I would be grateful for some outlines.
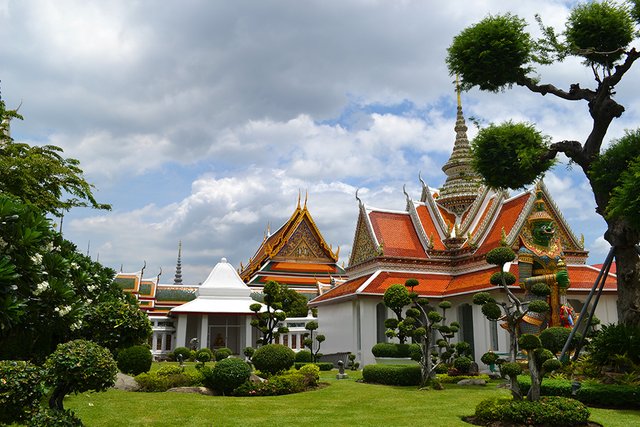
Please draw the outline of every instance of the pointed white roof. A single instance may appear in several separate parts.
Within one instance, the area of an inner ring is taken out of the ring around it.
[[[186,313],[207,313],[211,314],[215,313],[226,314],[253,314],[253,312],[249,309],[250,305],[257,302],[250,297],[252,291],[242,280],[231,264],[227,262],[226,258],[222,258],[220,262],[214,267],[208,277],[198,289],[196,299],[174,308],[170,312],[175,314]]]

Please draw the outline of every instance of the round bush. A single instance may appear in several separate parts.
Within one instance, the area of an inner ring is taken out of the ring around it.
[[[228,394],[248,380],[251,374],[251,369],[249,365],[241,359],[230,357],[217,362],[209,374],[204,372],[204,385],[224,394]]]
[[[484,364],[488,365],[495,364],[499,357],[496,353],[490,351],[482,355],[481,360]]]
[[[561,352],[571,332],[571,328],[557,327],[551,327],[542,331],[539,336],[542,346],[555,354]],[[568,350],[573,350],[575,346],[581,339],[580,334],[576,333],[572,341],[572,344]]]
[[[295,356],[295,362],[302,363],[309,363],[313,361],[313,356],[310,350],[302,350],[298,352],[297,352]]]
[[[378,343],[373,346],[371,351],[375,357],[397,357],[397,350],[395,344],[391,343]]]
[[[290,369],[293,365],[295,361],[295,354],[293,350],[281,344],[268,344],[257,349],[252,358],[252,361],[257,370],[274,375],[279,372]]]
[[[118,369],[125,374],[137,375],[144,372],[148,372],[152,364],[152,355],[149,349],[144,346],[134,346],[121,350],[118,355],[117,362]]]
[[[174,351],[172,355],[173,355],[173,359],[177,361],[179,360],[179,355],[182,355],[182,359],[183,361],[187,361],[190,357],[191,353],[191,350],[186,347],[177,347]]]
[[[224,347],[216,350],[215,355],[215,357],[216,361],[220,361],[227,358],[233,354],[232,350],[228,348]]]
[[[468,372],[473,362],[470,358],[463,356],[455,359],[453,363],[454,368],[459,372],[464,374]]]
[[[196,352],[196,359],[200,362],[205,363],[211,361],[213,358],[213,352],[208,348],[202,348]]]
[[[319,380],[319,375],[320,369],[317,365],[313,364],[308,364],[301,367],[299,371],[305,378],[305,382],[307,386],[316,386]]]
[[[252,347],[246,347],[243,349],[243,353],[246,357],[251,358],[252,358],[253,354],[255,353],[255,349]]]
[[[493,249],[486,254],[486,260],[489,264],[498,265],[500,266],[515,259],[515,254],[511,248],[503,246]]]
[[[503,284],[502,281],[503,277],[507,286],[513,285],[516,281],[515,275],[509,272],[497,272],[492,274],[490,278],[490,283],[495,286],[500,286]]]
[[[43,390],[41,384],[41,375],[40,368],[27,362],[19,361],[0,361],[0,424],[10,424],[24,420],[39,407],[39,402],[43,395]]]
[[[481,310],[483,314],[487,317],[487,319],[496,321],[497,320],[501,317],[502,313],[501,307],[497,304],[493,302],[489,302],[483,305]]]
[[[510,378],[514,378],[521,374],[522,372],[522,368],[518,363],[512,362],[508,362],[510,363],[506,363],[502,364],[501,368],[501,372],[502,374],[510,377]]]
[[[537,348],[541,347],[541,343],[539,338],[535,335],[531,334],[523,334],[518,341],[519,347],[525,350],[530,351]]]

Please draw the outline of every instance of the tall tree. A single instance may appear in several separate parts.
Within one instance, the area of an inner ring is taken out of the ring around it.
[[[603,142],[612,121],[622,115],[626,109],[615,100],[616,88],[640,55],[630,44],[638,35],[636,27],[640,20],[640,0],[634,0],[621,4],[609,1],[580,4],[573,8],[567,20],[564,32],[558,33],[538,20],[544,36],[536,41],[525,29],[526,21],[511,14],[488,17],[457,34],[448,50],[447,62],[451,74],[460,75],[462,89],[478,88],[484,91],[499,92],[516,85],[540,95],[551,95],[568,102],[584,102],[592,119],[592,128],[584,141],[573,140],[553,141],[541,135],[532,125],[508,122],[482,129],[473,144],[475,166],[488,185],[495,188],[521,188],[543,175],[553,164],[558,153],[563,153],[585,173],[593,191],[598,212],[608,224],[604,238],[614,247],[617,264],[618,301],[618,317],[620,322],[630,325],[640,325],[640,259],[635,247],[640,240],[640,221],[638,217],[640,190],[637,183],[640,172],[640,131],[629,132],[615,144],[603,150]],[[534,65],[550,65],[564,60],[568,55],[583,58],[583,64],[592,70],[594,78],[593,88],[582,88],[577,82],[564,89],[540,82]]]

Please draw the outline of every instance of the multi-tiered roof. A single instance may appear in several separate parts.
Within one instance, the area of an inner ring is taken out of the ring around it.
[[[422,180],[422,193],[419,201],[413,200],[405,191],[406,207],[403,211],[377,209],[366,205],[358,198],[360,211],[347,273],[350,280],[314,299],[310,304],[319,305],[360,296],[381,296],[388,287],[397,283],[403,284],[408,278],[416,278],[420,284],[413,289],[426,297],[440,298],[493,289],[488,279],[498,268],[485,263],[485,255],[491,250],[505,243],[517,250],[522,244],[527,232],[527,220],[534,212],[536,188],[511,197],[504,191],[494,191],[483,185],[471,165],[471,151],[459,97],[455,127],[456,137],[452,155],[443,168],[448,178],[439,192],[431,190]],[[541,181],[537,186],[551,216],[556,223],[571,281],[570,293],[591,289],[599,270],[586,264],[588,253],[584,248],[583,239],[577,239]],[[615,291],[615,275],[611,274],[606,279],[605,291]],[[509,266],[511,272],[518,276],[517,261]]]
[[[261,291],[267,281],[274,280],[310,297],[315,297],[333,286],[337,281],[341,282],[345,274],[344,269],[338,265],[339,248],[334,252],[331,246],[327,244],[316,225],[307,207],[307,199],[301,207],[300,196],[294,212],[287,222],[272,234],[268,229],[261,244],[246,266],[241,264],[240,271],[241,278],[254,290]]]

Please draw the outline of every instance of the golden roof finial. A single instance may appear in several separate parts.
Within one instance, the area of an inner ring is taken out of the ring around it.
[[[308,191],[307,189],[305,193],[304,207],[306,210],[308,198]]]
[[[300,209],[301,195],[301,191],[299,188],[299,191],[297,203],[297,209]]]

